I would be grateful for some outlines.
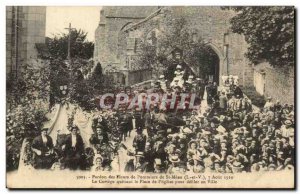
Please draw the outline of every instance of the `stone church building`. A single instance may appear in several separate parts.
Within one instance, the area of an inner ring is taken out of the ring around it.
[[[272,91],[279,87],[288,91],[293,89],[293,79],[286,83],[284,77],[277,81],[268,82],[264,73],[269,71],[257,70],[247,59],[244,55],[247,50],[247,45],[243,36],[233,33],[230,29],[230,19],[235,13],[230,10],[225,10],[220,7],[187,7],[181,7],[177,6],[171,7],[144,7],[127,7],[116,6],[112,7],[103,7],[100,13],[100,21],[95,33],[95,40],[94,61],[100,62],[105,72],[112,75],[120,83],[126,85],[130,85],[156,78],[162,72],[154,72],[150,69],[144,68],[142,64],[137,66],[134,62],[137,56],[139,56],[141,42],[147,41],[155,44],[159,44],[159,34],[163,33],[168,26],[166,24],[170,18],[168,15],[172,14],[171,20],[182,17],[186,20],[193,39],[201,38],[210,49],[212,53],[213,59],[209,60],[213,76],[213,80],[220,84],[222,75],[233,75],[239,78],[238,82],[241,87],[251,87],[259,93],[263,95],[272,96]],[[273,97],[284,102],[293,103],[293,95],[289,100],[279,94]],[[199,68],[192,64],[188,64],[197,76]],[[268,76],[273,77],[280,73],[271,71]],[[291,75],[286,75],[290,79]],[[265,79],[258,82],[261,79]]]
[[[101,11],[100,22],[95,34],[95,43],[94,60],[100,62],[106,71],[130,71],[128,72],[137,71],[145,72],[146,70],[141,71],[138,67],[133,67],[132,62],[139,53],[138,45],[140,41],[149,41],[151,37],[156,36],[166,28],[164,19],[166,14],[171,14],[175,17],[184,17],[188,23],[187,26],[190,26],[191,35],[201,37],[213,51],[217,58],[211,66],[217,71],[215,81],[219,82],[222,75],[235,75],[239,77],[239,81],[241,85],[252,83],[253,73],[252,67],[244,56],[244,52],[247,50],[247,45],[242,36],[230,32],[229,27],[229,20],[233,13],[227,10],[223,10],[219,7],[104,7]],[[152,78],[148,76],[141,76],[145,79],[139,81]],[[197,66],[191,69],[197,70]]]

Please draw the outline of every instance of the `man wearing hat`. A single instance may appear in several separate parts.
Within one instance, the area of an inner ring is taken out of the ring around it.
[[[206,100],[207,98],[207,103],[210,107],[212,105],[213,101],[213,97],[212,90],[213,86],[211,81],[209,81],[205,88],[206,90],[207,95]]]
[[[194,76],[193,75],[189,75],[188,78],[188,79],[185,83],[185,85],[184,85],[187,92],[191,91],[191,90],[195,89],[193,85],[194,83]]]
[[[146,135],[143,134],[143,129],[140,127],[138,127],[136,131],[137,133],[133,140],[133,147],[135,148],[136,152],[144,152],[145,150],[146,142],[147,138]]]
[[[186,170],[184,166],[180,164],[180,159],[178,155],[172,155],[169,159],[169,160],[171,163],[171,164],[168,169],[167,172],[169,174],[178,174],[185,173]]]
[[[178,140],[178,148],[179,146],[178,151],[179,151],[178,153],[179,157],[182,162],[186,162],[187,160],[186,156],[187,150],[187,143],[185,139],[181,138]]]
[[[166,79],[170,81],[173,80],[174,76],[176,76],[175,72],[177,72],[177,71],[179,68],[179,67],[178,63],[174,61],[171,65],[170,64],[164,72],[164,75]],[[181,70],[181,66],[180,65],[180,70]]]
[[[193,158],[193,163],[192,165],[188,165],[188,169],[194,173],[202,173],[206,170],[205,169],[202,157],[199,155],[194,155]]]
[[[219,104],[220,114],[223,114],[227,109],[227,102],[228,100],[226,95],[224,91],[222,91],[220,96],[219,97]]]
[[[161,87],[161,82],[160,81],[156,81],[154,84],[153,93],[156,93],[154,92],[159,93],[163,91]]]
[[[165,148],[165,143],[162,141],[159,140],[155,142],[153,148],[154,157],[152,158],[156,159],[160,159],[161,163],[161,167],[165,168],[167,167],[166,164],[167,159],[168,155]]]
[[[48,135],[47,136],[48,128],[43,128],[41,131],[41,135],[38,136],[33,139],[32,145],[31,147],[34,154],[34,162],[33,164],[34,168],[39,169],[47,169],[51,168],[51,167],[54,162],[55,156],[54,158],[53,146],[53,142],[52,138]]]
[[[145,171],[148,164],[149,163],[145,161],[144,158],[144,154],[145,153],[141,152],[138,151],[135,156],[136,158],[136,160],[135,171],[139,172],[143,172]]]
[[[208,120],[207,119],[207,118],[202,115],[200,115],[199,118],[199,126],[200,128],[204,128],[208,126],[209,124]]]
[[[176,146],[177,145],[173,144],[176,143],[176,139],[175,139],[175,143],[173,140],[172,144],[171,142],[169,142],[170,144],[166,146],[167,153],[169,156],[170,157],[172,155],[177,154],[176,150]]]
[[[154,124],[155,120],[155,116],[152,106],[149,111],[148,109],[144,116],[145,123],[145,127],[147,130],[148,137],[149,136],[153,136],[155,133],[156,132]]]
[[[200,154],[198,150],[198,145],[197,141],[193,140],[191,140],[188,144],[189,148],[188,146],[187,154],[187,158],[188,160],[192,160],[194,154],[195,155],[200,155]]]
[[[66,156],[65,160],[66,166],[67,167],[73,170],[75,170],[82,165],[83,162],[84,146],[83,140],[80,134],[78,133],[79,129],[77,126],[72,126],[70,129],[71,132],[72,133],[67,136],[65,144],[61,147],[64,151]]]
[[[197,83],[196,90],[198,95],[201,100],[203,99],[203,97],[205,90],[205,85],[204,80],[200,78],[196,78],[196,85]]]
[[[151,144],[150,142],[146,142],[145,151],[143,155],[144,157],[144,161],[148,163],[145,169],[146,172],[153,172],[154,170],[154,155]]]
[[[232,155],[228,155],[226,158],[225,171],[227,173],[232,173],[233,162],[235,161],[234,157]]]
[[[140,110],[142,109],[137,108],[135,110],[134,108],[132,115],[129,115],[127,119],[128,119],[129,125],[128,125],[130,129],[129,131],[129,135],[130,134],[130,130],[140,128],[144,128],[145,126],[144,115],[143,115],[144,113]],[[128,136],[130,137],[130,135]]]
[[[232,168],[232,172],[235,173],[241,173],[244,169],[244,167],[241,162],[236,161],[234,162],[233,163]]]
[[[286,120],[282,126],[280,130],[281,130],[281,133],[282,137],[287,138],[289,138],[292,133],[293,135],[294,131],[294,127],[293,129],[291,120]]]
[[[217,95],[218,93],[218,86],[216,82],[213,82],[213,85],[211,87],[211,94],[214,99]]]
[[[267,99],[267,101],[264,106],[264,109],[269,110],[274,107],[274,103],[272,102],[272,98],[269,96]]]
[[[235,97],[239,99],[242,98],[244,97],[242,96],[244,96],[242,91],[239,86],[235,85],[233,87],[233,93]]]
[[[221,164],[221,161],[217,159],[217,160],[214,161],[214,172],[219,173],[225,173],[225,166]]]
[[[126,139],[129,135],[130,138],[130,134],[133,127],[132,118],[134,116],[127,114],[129,113],[124,113],[120,118],[119,125],[122,136],[122,140],[126,141]]]
[[[154,173],[163,173],[164,171],[163,166],[162,168],[162,163],[160,159],[156,158],[154,161]]]

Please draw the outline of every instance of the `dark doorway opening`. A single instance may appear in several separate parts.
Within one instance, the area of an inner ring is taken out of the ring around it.
[[[204,48],[206,49],[202,49],[202,51],[199,56],[199,57],[198,76],[204,80],[209,81],[216,82],[219,86],[219,76],[220,70],[219,68],[220,60],[218,56],[214,50],[209,46],[208,46]]]

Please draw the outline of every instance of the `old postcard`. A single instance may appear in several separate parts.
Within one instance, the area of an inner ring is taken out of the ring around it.
[[[120,188],[126,189],[147,188],[223,189],[228,188],[295,189],[295,175],[295,85],[295,12],[293,6],[235,6],[102,6],[96,7],[6,6],[6,80],[7,84],[6,107],[6,169],[7,187],[11,189],[26,188],[93,188],[97,189]]]

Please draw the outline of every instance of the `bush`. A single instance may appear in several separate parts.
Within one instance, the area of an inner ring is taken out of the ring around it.
[[[253,105],[258,106],[256,107],[261,108],[265,105],[266,101],[264,97],[264,96],[261,95],[257,92],[256,91],[254,87],[252,86],[245,86],[241,88],[243,89],[242,90],[251,101]]]
[[[7,156],[7,170],[17,169],[20,155],[20,151],[24,138],[32,138],[39,134],[44,122],[47,121],[46,114],[48,111],[48,103],[49,89],[48,84],[49,74],[47,65],[40,61],[37,61],[31,64],[26,64],[22,66],[23,68],[21,73],[18,79],[8,79],[7,96],[8,107],[6,117],[6,138],[7,148],[6,152]]]

